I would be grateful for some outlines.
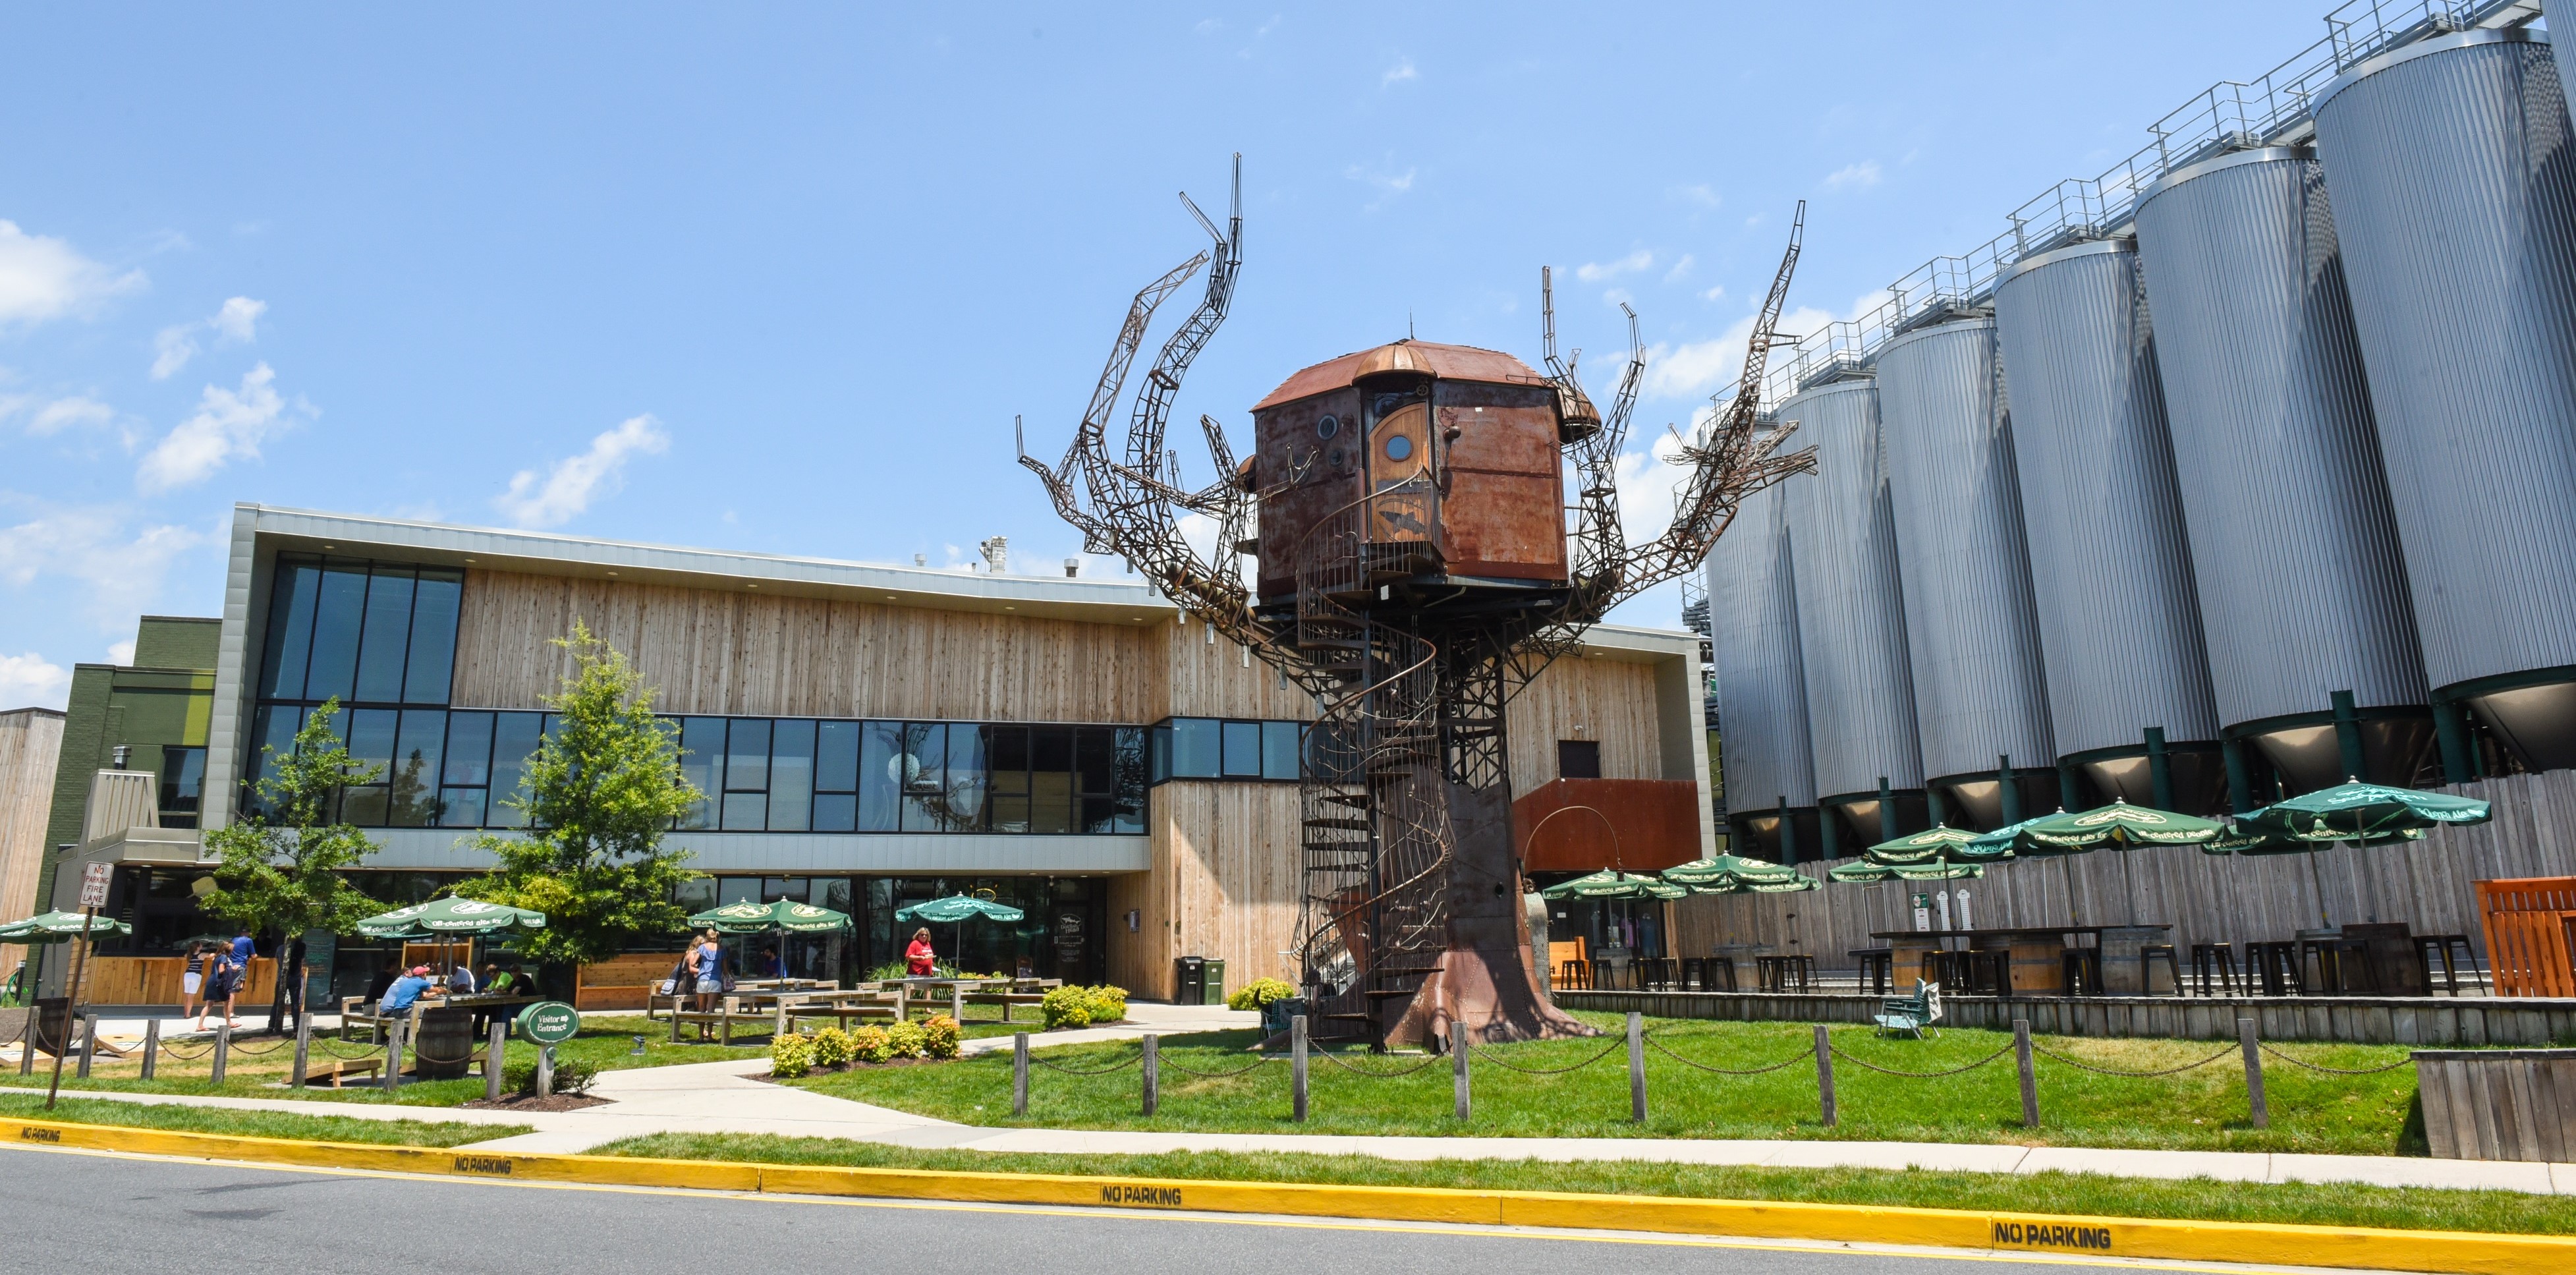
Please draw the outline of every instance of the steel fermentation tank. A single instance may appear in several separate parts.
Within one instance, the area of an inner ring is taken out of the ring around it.
[[[1793,572],[1793,547],[1786,521],[1783,489],[1776,484],[1747,498],[1706,563],[1712,645],[1718,696],[1722,775],[1730,827],[1761,856],[1790,861],[1817,855],[1816,793]]]

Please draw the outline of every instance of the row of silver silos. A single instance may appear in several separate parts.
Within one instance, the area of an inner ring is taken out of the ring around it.
[[[1987,312],[1953,313],[1885,340],[1864,363],[1803,385],[1769,414],[1818,449],[1816,469],[1750,499],[1708,564],[1727,808],[1737,833],[1788,861],[1838,854],[1936,821],[1977,828],[2117,797],[2192,812],[2238,810],[2355,775],[2400,784],[2465,780],[2501,767],[2576,767],[2576,178],[2565,87],[2542,32],[2507,29],[2442,35],[2350,68],[2315,101],[2313,146],[2242,149],[2168,172],[2139,199],[2128,233],[2026,255],[2001,272]]]

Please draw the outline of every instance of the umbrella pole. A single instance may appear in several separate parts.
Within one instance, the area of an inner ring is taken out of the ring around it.
[[[2077,904],[2076,886],[2072,871],[2072,854],[2059,855],[2069,896],[2069,905],[2070,925],[2082,925],[2080,910]]]
[[[2133,849],[2123,846],[2120,850],[2124,867],[2130,924],[2134,926],[2138,921],[2138,896],[2134,873]]]
[[[2313,885],[2317,895],[2321,928],[2332,928],[2331,919],[2322,885],[2321,875],[2316,864],[2316,853],[2312,843],[2306,854]]]

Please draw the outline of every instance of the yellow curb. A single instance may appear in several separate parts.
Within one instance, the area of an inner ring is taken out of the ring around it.
[[[0,1118],[0,1142],[291,1165],[507,1180],[912,1200],[1264,1214],[1868,1243],[2088,1257],[2141,1258],[2318,1267],[2402,1269],[2474,1275],[2561,1275],[2576,1268],[2576,1237],[2105,1217],[1790,1202],[1715,1200],[1544,1192],[1270,1183],[736,1163],[348,1144]]]

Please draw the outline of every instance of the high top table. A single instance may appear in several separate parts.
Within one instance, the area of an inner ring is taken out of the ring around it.
[[[2143,947],[2165,941],[2173,926],[2155,924],[2114,926],[2078,925],[1872,932],[1871,937],[1886,941],[1892,949],[1893,982],[1902,988],[1919,975],[1924,954],[1945,950],[2008,950],[2012,989],[2015,995],[2058,996],[2066,993],[2062,960],[2073,939],[2089,937],[2098,950],[2105,991],[2115,994],[2142,994],[2146,989],[2140,955]]]

